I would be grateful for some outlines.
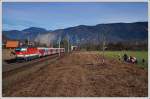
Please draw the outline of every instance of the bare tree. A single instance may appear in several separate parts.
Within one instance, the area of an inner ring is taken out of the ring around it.
[[[105,27],[103,28],[102,39],[102,52],[103,50],[102,57],[102,62],[104,65],[105,61],[105,55],[106,43],[106,35],[107,31]]]
[[[102,47],[103,55],[102,53],[103,58],[102,59],[102,63],[106,62],[105,61],[104,57],[105,59],[104,55],[105,49],[105,37],[103,33],[102,35],[102,41],[103,39],[102,43]]]
[[[80,42],[78,36],[76,34],[75,38],[77,47],[80,48]]]
[[[68,46],[68,54],[70,51],[70,38],[68,34],[67,34]]]

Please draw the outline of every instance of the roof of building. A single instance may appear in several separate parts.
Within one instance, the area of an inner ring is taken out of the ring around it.
[[[19,46],[19,41],[12,40],[8,40],[6,43],[6,48],[15,48]]]

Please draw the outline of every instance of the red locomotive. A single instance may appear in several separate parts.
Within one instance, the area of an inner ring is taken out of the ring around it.
[[[35,48],[37,47],[33,48],[25,47],[27,48],[16,48],[15,52],[16,56],[16,59],[19,60],[26,60],[26,61],[38,58],[45,56],[54,55],[52,54],[64,53],[65,51],[65,49],[63,48],[51,48],[39,47]]]

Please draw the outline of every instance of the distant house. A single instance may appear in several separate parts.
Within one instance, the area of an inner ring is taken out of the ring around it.
[[[6,48],[15,48],[19,47],[19,41],[15,40],[7,40],[6,43]]]

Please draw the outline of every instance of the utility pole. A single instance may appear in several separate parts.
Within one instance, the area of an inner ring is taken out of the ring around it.
[[[80,42],[78,37],[77,36],[76,34],[76,39],[77,49],[81,48],[79,46],[79,44]]]
[[[69,45],[70,47],[69,40],[69,35],[67,35],[68,41],[68,53],[70,52]]]
[[[60,56],[60,52],[61,54],[60,50],[60,46],[61,38],[59,38],[59,58]]]
[[[41,34],[39,33],[38,37],[39,35],[38,40],[39,43],[38,46],[40,46],[41,38],[40,40]]]
[[[28,37],[28,47],[29,45],[29,35]]]
[[[68,54],[70,52],[69,45],[69,40],[68,43]]]
[[[102,44],[103,46],[102,50],[103,48],[103,53],[102,57],[103,55],[102,63],[106,62],[105,61],[105,56],[104,58],[105,50],[105,33],[102,33],[103,37],[102,35],[102,39],[103,41],[102,42],[104,43]]]

